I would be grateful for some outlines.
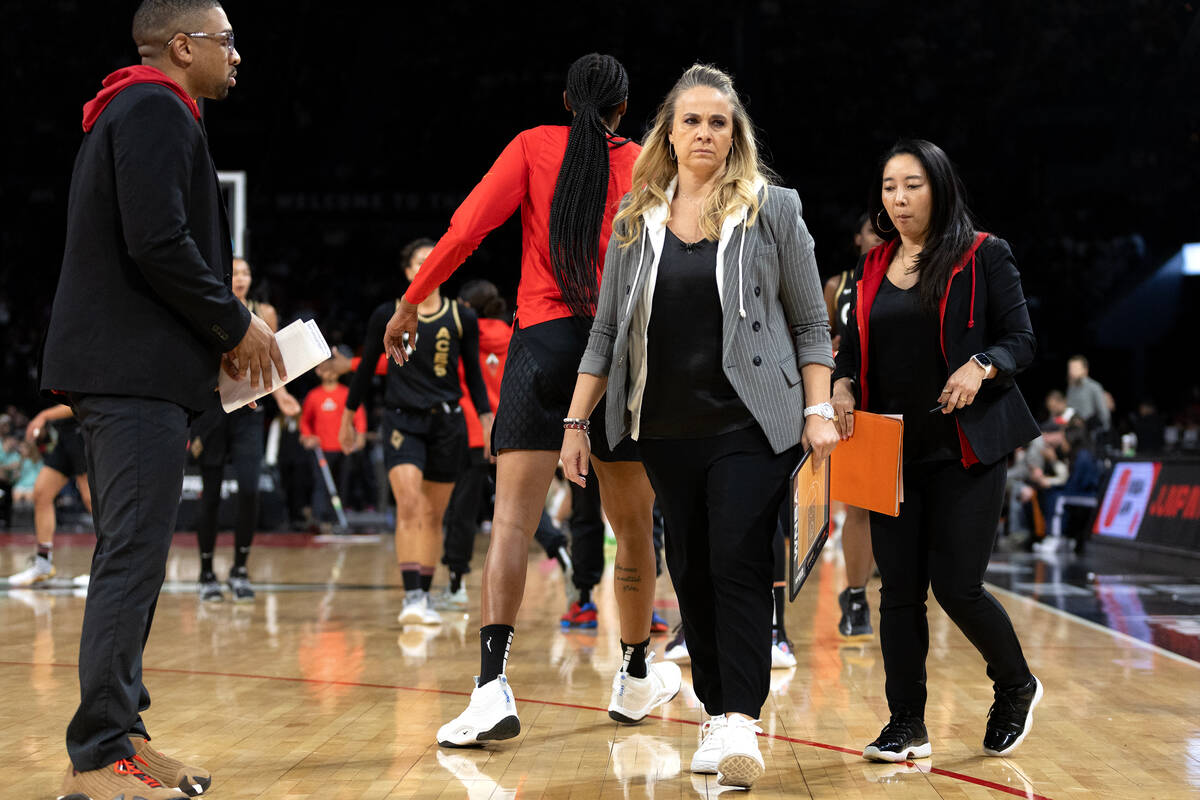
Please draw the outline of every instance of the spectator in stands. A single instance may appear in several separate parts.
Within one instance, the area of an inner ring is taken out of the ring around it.
[[[301,442],[308,450],[322,451],[327,465],[338,484],[340,493],[345,482],[343,467],[349,463],[344,457],[365,447],[366,411],[360,406],[353,418],[355,437],[352,448],[345,449],[339,441],[339,433],[345,404],[349,389],[338,380],[338,374],[330,359],[319,365],[316,369],[322,385],[313,389],[305,396],[300,421]],[[332,502],[320,465],[320,458],[313,457],[313,518],[324,527],[330,522],[334,514]]]
[[[20,465],[13,486],[13,499],[16,504],[29,506],[33,503],[33,491],[37,476],[42,466],[41,456],[36,446],[32,442],[21,441],[18,447],[21,457]]]
[[[1131,416],[1129,423],[1130,429],[1136,438],[1136,449],[1138,453],[1162,453],[1165,448],[1165,434],[1166,422],[1151,399],[1143,399],[1139,404],[1137,412]]]
[[[1047,536],[1034,545],[1034,550],[1043,553],[1053,553],[1059,551],[1066,541],[1066,517],[1069,506],[1091,508],[1096,506],[1101,474],[1100,462],[1096,458],[1093,441],[1083,420],[1076,420],[1067,426],[1059,450],[1059,463],[1063,464],[1067,477],[1061,484],[1047,489],[1043,494],[1044,506],[1047,511]],[[1075,548],[1080,550],[1083,540],[1078,540]]]
[[[1066,396],[1066,404],[1083,420],[1091,431],[1110,429],[1111,417],[1104,390],[1100,383],[1089,377],[1089,361],[1084,355],[1075,355],[1068,360],[1067,367],[1068,386]]]
[[[1074,410],[1068,406],[1066,396],[1060,390],[1052,390],[1046,396],[1044,403],[1050,419],[1054,421],[1060,427],[1066,424],[1075,414]]]
[[[10,416],[6,414],[0,420],[0,429],[5,430],[0,446],[0,518],[6,529],[11,528],[12,504],[13,500],[12,496],[13,486],[20,472],[21,457],[17,438],[11,435],[12,425]]]

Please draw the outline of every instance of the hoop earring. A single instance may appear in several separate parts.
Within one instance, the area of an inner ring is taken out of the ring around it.
[[[672,143],[668,141],[669,156],[673,161],[677,161],[677,155]]]
[[[883,228],[882,223],[880,219],[880,215],[885,211],[881,208],[877,213],[876,218],[877,228],[882,232],[886,233],[894,231],[896,229],[894,223],[892,228],[888,229]],[[890,215],[889,218],[890,221]]]

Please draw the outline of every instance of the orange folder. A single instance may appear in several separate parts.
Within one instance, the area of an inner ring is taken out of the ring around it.
[[[832,500],[896,517],[903,498],[902,467],[903,451],[903,422],[900,418],[855,410],[854,434],[848,439],[839,442],[831,455],[830,478],[830,495]]]

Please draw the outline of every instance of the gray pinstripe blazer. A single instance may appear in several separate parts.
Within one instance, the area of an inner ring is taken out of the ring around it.
[[[800,368],[811,363],[834,367],[828,317],[813,252],[814,244],[802,218],[800,201],[795,190],[764,185],[766,196],[754,226],[745,227],[745,208],[723,221],[715,277],[723,309],[722,341],[723,369],[730,383],[763,430],[777,454],[800,442],[805,404]],[[637,438],[645,373],[645,343],[657,270],[665,236],[668,206],[660,206],[645,213],[642,237],[624,248],[614,238],[607,251],[597,312],[578,372],[608,377],[606,431],[611,447],[627,434]],[[667,191],[673,197],[675,183]],[[627,194],[621,206],[631,201]]]

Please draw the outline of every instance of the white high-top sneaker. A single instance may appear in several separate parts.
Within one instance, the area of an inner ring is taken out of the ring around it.
[[[501,674],[495,679],[473,689],[467,709],[456,718],[439,729],[437,735],[438,745],[445,747],[468,747],[480,745],[488,741],[496,741],[516,737],[520,732],[520,723],[513,695],[505,675]]]

